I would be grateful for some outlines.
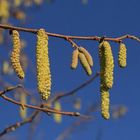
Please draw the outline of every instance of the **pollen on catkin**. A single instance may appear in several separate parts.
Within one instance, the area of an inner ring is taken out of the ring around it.
[[[105,119],[109,119],[110,117],[109,109],[110,107],[110,102],[109,95],[109,91],[105,89],[101,86],[100,88],[101,96],[101,113],[103,118]]]
[[[56,123],[61,123],[62,119],[62,115],[60,114],[55,113],[53,114],[54,120]],[[56,101],[54,104],[54,109],[59,110],[57,111],[61,111],[61,106],[60,102]]]
[[[100,78],[102,85],[103,83],[104,88],[110,89],[111,87],[112,89],[113,81],[114,65],[114,60],[112,52],[110,45],[107,41],[104,41],[100,43],[99,47],[99,51],[100,65],[100,71],[101,75]]]
[[[78,49],[75,49],[72,54],[72,58],[71,67],[72,69],[76,69],[78,64],[78,55],[79,53]]]
[[[84,48],[82,47],[80,47],[78,48],[80,52],[84,54],[90,66],[93,66],[93,61],[92,57],[88,51]]]
[[[78,56],[80,60],[80,62],[82,65],[87,74],[90,75],[92,74],[92,71],[88,62],[84,54],[79,52],[79,55]]]
[[[45,31],[44,29],[40,29],[39,31],[38,29],[37,35],[37,39],[36,52],[36,56],[37,72],[37,80],[38,90],[42,98],[42,99],[47,100],[50,95],[51,87],[51,78],[50,67],[48,51],[48,36]]]
[[[127,49],[124,43],[120,43],[118,57],[118,63],[121,68],[122,68],[126,67],[127,63]]]
[[[20,63],[20,53],[21,49],[20,38],[18,31],[14,30],[12,32],[13,49],[11,53],[11,57],[10,60],[11,58],[11,63],[13,68],[17,75],[20,79],[23,79],[25,75]]]

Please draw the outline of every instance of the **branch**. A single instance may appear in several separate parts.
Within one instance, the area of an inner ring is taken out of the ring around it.
[[[57,140],[63,140],[67,139],[69,135],[75,131],[75,129],[78,129],[76,128],[84,123],[90,122],[91,121],[95,119],[95,118],[96,117],[92,116],[89,118],[84,118],[84,119],[80,117],[77,119],[79,120],[77,120],[70,125],[69,127],[65,128],[65,130],[61,133],[59,135],[56,139]],[[96,111],[98,107],[97,105],[93,105],[89,106],[89,107],[84,114],[89,115],[91,115],[91,113]],[[80,128],[82,128],[81,126]]]
[[[23,88],[23,87],[20,83],[19,85],[8,87],[4,89],[6,90],[0,91],[0,96],[1,96],[6,93],[18,88]]]
[[[80,113],[78,112],[69,112],[59,111],[52,108],[42,108],[40,107],[27,104],[24,104],[25,107],[35,109],[43,112],[52,113],[60,114],[64,115],[73,116],[80,116]],[[1,95],[2,98],[14,104],[21,106],[23,106],[23,104],[6,96],[5,95]]]
[[[65,35],[59,34],[48,32],[46,32],[48,36],[50,36],[64,39],[68,41],[70,41],[67,39],[71,39],[84,40],[90,40],[101,41],[99,40],[103,37],[93,36],[77,36]],[[26,32],[28,32],[36,34],[38,30],[38,29],[25,28],[13,26],[10,25],[0,24],[0,28],[12,30],[16,30]],[[105,39],[103,40],[109,41],[118,42],[118,43],[122,41],[122,40],[127,38],[135,40],[139,42],[140,42],[140,39],[138,37],[131,35],[128,34],[120,37],[114,38],[105,37]]]
[[[30,123],[34,120],[37,115],[38,115],[39,111],[38,110],[34,112],[31,116],[20,122],[18,122],[10,126],[5,129],[0,133],[0,137],[1,137],[6,134],[10,132],[14,131],[18,128],[28,123]]]
[[[61,98],[62,98],[73,95],[74,93],[75,95],[75,91],[76,92],[83,88],[95,80],[100,74],[98,71],[93,77],[80,85],[72,90],[66,93],[55,94],[57,95],[53,97],[48,100],[48,102],[54,102],[60,99]]]

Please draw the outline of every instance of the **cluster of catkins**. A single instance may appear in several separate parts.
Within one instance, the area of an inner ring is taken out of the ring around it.
[[[111,47],[109,43],[109,42],[103,40],[103,41],[100,42],[99,47],[100,70],[100,83],[101,103],[101,113],[103,117],[103,118],[108,119],[110,118],[109,107],[110,102],[109,97],[109,90],[112,88],[113,84],[114,63],[114,60]],[[36,55],[36,62],[37,76],[37,80],[38,90],[42,98],[42,99],[47,100],[50,95],[51,87],[51,76],[49,59],[48,50],[48,36],[45,31],[44,29],[39,29],[37,33]],[[78,64],[78,60],[80,60],[80,62],[87,74],[87,75],[91,75],[92,73],[91,67],[93,66],[93,61],[92,57],[88,51],[85,48],[81,47],[77,47],[73,52],[72,57],[71,69],[76,69]],[[20,54],[21,46],[20,37],[18,31],[14,30],[12,31],[13,49],[11,53],[11,60],[12,66],[17,75],[20,79],[23,79],[25,75],[21,65],[20,62]],[[125,44],[121,43],[120,42],[118,57],[118,63],[121,68],[127,67],[126,66],[126,58],[127,52]]]
[[[102,41],[99,45],[99,51],[100,67],[100,85],[101,101],[101,111],[103,118],[108,119],[110,118],[109,108],[110,108],[109,90],[112,88],[113,84],[114,65],[114,60],[111,47],[108,41]],[[123,68],[126,67],[126,48],[125,44],[121,43],[120,42],[118,57],[118,62],[119,66]]]
[[[48,52],[48,36],[45,31],[44,29],[40,29],[39,31],[38,29],[37,36],[36,53],[36,62],[37,76],[37,80],[38,90],[42,98],[42,99],[47,100],[50,95],[51,87],[51,79],[50,66]],[[23,79],[25,76],[23,69],[20,62],[20,55],[21,45],[20,38],[19,34],[17,30],[13,30],[12,33],[13,48],[11,54],[11,63],[13,68],[17,75],[20,79]]]
[[[72,58],[71,68],[74,69],[76,69],[78,64],[78,57],[80,60],[80,62],[84,69],[88,75],[91,75],[92,73],[91,67],[93,66],[93,61],[92,57],[88,51],[84,48],[83,47],[79,47],[77,48],[73,51]]]
[[[109,90],[112,88],[113,84],[114,63],[114,60],[111,47],[109,43],[110,42],[105,41],[101,41],[99,45],[99,50],[100,68],[100,84],[101,102],[101,113],[103,117],[103,118],[108,119],[110,118],[109,108],[110,104],[109,95]],[[88,51],[84,48],[82,47],[78,47],[73,51],[72,58],[71,68],[74,69],[76,69],[78,64],[78,59],[80,59],[80,61],[87,74],[90,75],[92,74],[91,66],[93,66],[93,61],[92,57]],[[119,66],[123,68],[126,67],[126,48],[125,44],[121,43],[120,42],[118,57],[118,62]]]

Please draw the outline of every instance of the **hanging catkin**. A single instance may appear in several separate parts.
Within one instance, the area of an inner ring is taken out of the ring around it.
[[[103,89],[105,88],[101,86],[100,88],[101,96],[101,113],[103,118],[105,119],[109,119],[110,117],[110,115],[109,110],[110,106],[109,103],[110,105],[109,95],[109,91],[105,89]]]
[[[127,57],[127,49],[124,43],[120,43],[118,57],[118,63],[121,68],[122,68],[126,67],[127,63],[126,61]]]
[[[72,69],[76,69],[78,64],[78,56],[79,52],[78,49],[75,49],[72,54],[72,60],[71,67]]]
[[[62,115],[60,114],[54,113],[53,116],[56,123],[61,123],[62,119]],[[60,102],[56,101],[54,104],[54,109],[57,109],[55,110],[61,111],[61,106]]]
[[[112,88],[113,83],[113,79],[114,65],[114,61],[112,51],[110,45],[107,41],[102,41],[104,42],[100,43],[99,47],[99,51],[100,65],[100,71],[101,75],[100,80],[101,78],[101,82],[103,85],[103,87],[108,89]]]
[[[80,47],[78,48],[80,52],[84,54],[90,66],[93,66],[93,61],[92,57],[88,51],[84,48],[82,47]]]
[[[92,73],[92,71],[88,62],[84,54],[79,52],[79,55],[78,56],[80,60],[80,62],[88,75],[91,75]]]
[[[18,31],[14,30],[12,32],[13,49],[11,53],[11,63],[14,70],[20,79],[23,79],[25,75],[20,63],[20,49],[21,51],[20,37]]]
[[[41,95],[42,99],[47,100],[50,95],[51,87],[51,77],[50,68],[48,52],[48,36],[45,31],[44,29],[40,29],[37,33],[37,38],[36,55],[37,71],[38,90]]]

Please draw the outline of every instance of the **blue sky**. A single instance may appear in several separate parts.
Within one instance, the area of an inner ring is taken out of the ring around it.
[[[80,0],[73,0],[69,1],[63,0],[56,0],[52,5],[43,4],[40,9],[33,8],[31,9],[27,9],[28,20],[24,27],[33,28],[45,28],[46,31],[69,35],[85,36],[92,35],[112,37],[118,37],[128,33],[140,37],[139,29],[140,21],[139,16],[140,10],[139,6],[140,2],[139,0],[107,0],[103,1],[99,0],[89,0],[88,5],[82,5]],[[139,81],[140,77],[139,73],[140,69],[139,58],[140,42],[136,42],[135,40],[125,39],[124,42],[126,44],[128,51],[127,67],[124,69],[120,69],[117,64],[117,60],[118,44],[113,43],[111,42],[112,49],[114,54],[115,62],[114,81],[114,85],[110,92],[111,100],[111,105],[116,105],[120,104],[128,107],[128,113],[123,118],[116,120],[111,119],[107,121],[102,118],[99,112],[95,114],[96,120],[84,125],[71,135],[68,140],[74,140],[78,139],[83,140],[96,140],[96,137],[101,130],[102,134],[101,140],[125,140],[140,139],[139,131],[140,129],[140,124],[139,120],[140,116],[140,112],[139,108],[140,104],[139,100],[140,96],[140,90]],[[70,68],[71,56],[73,49],[69,43],[62,39],[50,37],[49,41],[50,59],[51,63],[52,79],[53,84],[52,87],[52,94],[56,94],[56,92],[70,91],[72,89],[89,78],[85,73],[80,65],[78,66],[77,70],[73,71]],[[77,120],[73,117],[64,117],[61,124],[54,123],[52,117],[42,114],[40,123],[37,128],[34,138],[34,140],[40,140],[44,139],[51,140],[55,140],[58,135],[74,121]],[[100,101],[99,84],[99,78],[92,83],[80,91],[77,96],[82,98],[82,103],[83,109],[80,111],[83,113],[90,103],[96,103]],[[3,120],[1,123],[0,130],[20,119],[18,117],[18,107],[2,100],[0,105],[6,107],[0,107],[1,111],[1,119]],[[98,43],[95,41],[76,41],[78,45],[84,46],[89,51],[93,57],[95,64],[93,68],[93,75],[99,70],[98,49],[97,51]],[[35,60],[35,52],[36,36],[28,33],[22,33],[21,37],[28,41],[25,51],[30,57],[34,65]],[[28,137],[29,124],[8,135],[11,137],[15,135],[21,140]],[[25,86],[36,90],[36,84],[35,82],[36,78],[32,76],[28,70],[25,82]],[[62,105],[64,106],[64,110],[70,111],[74,111],[68,98],[62,101]],[[20,25],[18,23],[12,22],[16,26]]]

